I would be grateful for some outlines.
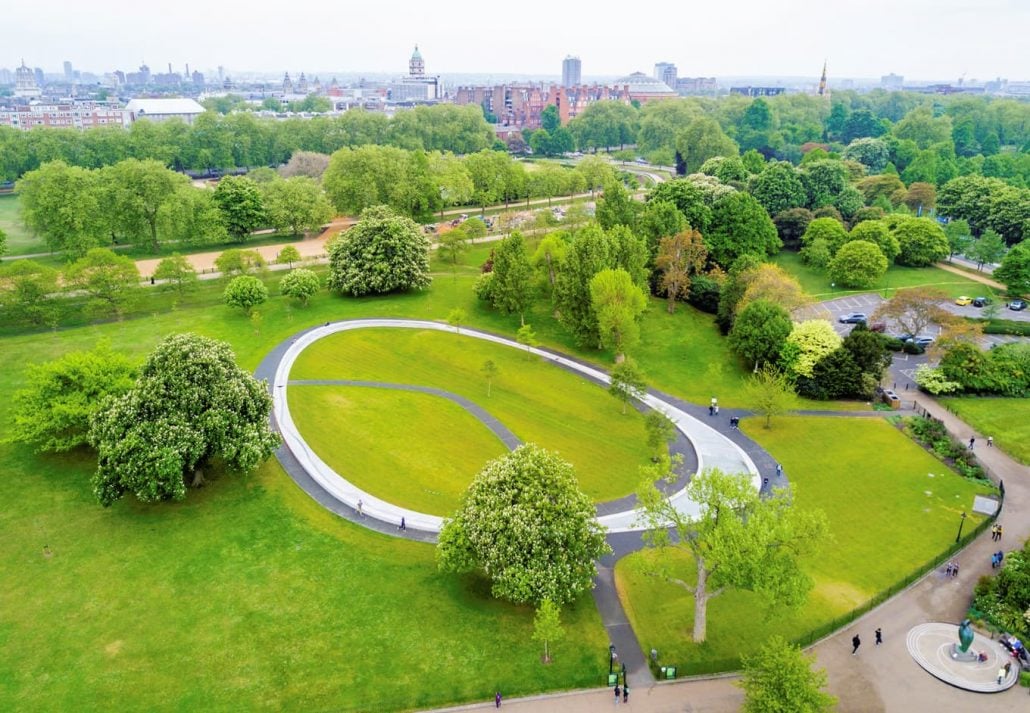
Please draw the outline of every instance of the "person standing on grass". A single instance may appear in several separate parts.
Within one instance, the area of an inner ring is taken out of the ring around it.
[[[857,652],[861,644],[860,636],[857,634],[855,634],[852,639],[852,643],[853,647],[852,656],[857,655]]]

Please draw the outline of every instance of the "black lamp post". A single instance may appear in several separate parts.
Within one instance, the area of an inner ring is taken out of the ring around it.
[[[613,675],[613,669],[615,654],[615,645],[610,643],[609,648],[609,676]]]
[[[626,665],[623,661],[621,670],[622,676],[623,686],[625,687],[626,683],[627,669]]]
[[[956,544],[960,541],[965,519],[966,519],[967,515],[964,511],[961,515],[960,525],[958,531],[955,542]]]

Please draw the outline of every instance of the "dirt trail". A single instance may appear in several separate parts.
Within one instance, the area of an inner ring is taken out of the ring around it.
[[[1004,292],[1007,288],[1001,283],[982,274],[971,272],[942,262],[934,265],[941,269],[967,278],[971,280],[976,281],[993,288],[1000,290]]]
[[[328,239],[354,224],[356,219],[349,217],[340,217],[333,220],[322,233],[299,242],[288,242],[265,245],[249,248],[244,243],[241,247],[255,250],[269,263],[275,262],[280,250],[289,243],[295,247],[303,258],[319,256],[325,254],[325,244]],[[185,256],[198,273],[213,270],[217,258],[224,250],[192,254]],[[142,278],[147,278],[151,276],[161,258],[149,258],[135,261]]]

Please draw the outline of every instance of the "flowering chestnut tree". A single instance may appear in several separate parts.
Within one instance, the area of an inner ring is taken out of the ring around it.
[[[187,476],[198,486],[203,480],[199,469],[216,458],[227,470],[250,471],[271,455],[279,445],[279,437],[270,429],[269,418],[272,402],[265,385],[237,366],[231,348],[226,343],[191,334],[180,334],[165,338],[143,364],[135,386],[124,395],[106,400],[91,420],[89,439],[98,454],[98,469],[93,479],[94,494],[106,507],[130,492],[144,502],[185,499]]]
[[[557,455],[533,444],[525,444],[511,453],[489,462],[472,482],[456,515],[446,521],[439,537],[437,556],[441,570],[453,572],[483,571],[492,580],[492,595],[518,603],[538,604],[547,599],[559,606],[572,601],[591,588],[596,571],[595,560],[610,551],[591,499],[580,491],[572,466]]]

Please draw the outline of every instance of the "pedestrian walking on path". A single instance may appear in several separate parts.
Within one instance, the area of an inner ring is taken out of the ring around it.
[[[783,469],[781,464],[777,463],[776,468],[776,475],[778,478],[782,476]]]
[[[402,516],[399,527],[399,530],[404,531],[406,531],[406,524],[405,517]]]
[[[852,655],[857,655],[857,652],[861,644],[860,638],[858,634],[855,634],[852,639],[852,643],[853,647]]]
[[[622,692],[620,687],[617,683],[614,689],[614,701],[617,706],[619,702],[621,697]]]
[[[1002,537],[1003,531],[1003,527],[999,524],[998,523],[997,530],[997,541],[1000,541]]]
[[[501,707],[502,696],[500,692],[496,692],[495,695],[495,705],[496,709]]]
[[[882,631],[880,627],[875,630],[875,645],[878,646],[883,643],[882,636]]]
[[[359,499],[358,503],[357,504],[357,513],[360,517],[364,518],[363,505],[363,501]]]
[[[628,685],[624,685],[623,688],[623,703],[628,703],[629,692]]]
[[[968,448],[971,452],[974,448],[975,441],[975,437],[971,437],[969,441]]]
[[[987,440],[987,443],[988,447],[993,447],[993,437],[991,436],[989,436]]]

